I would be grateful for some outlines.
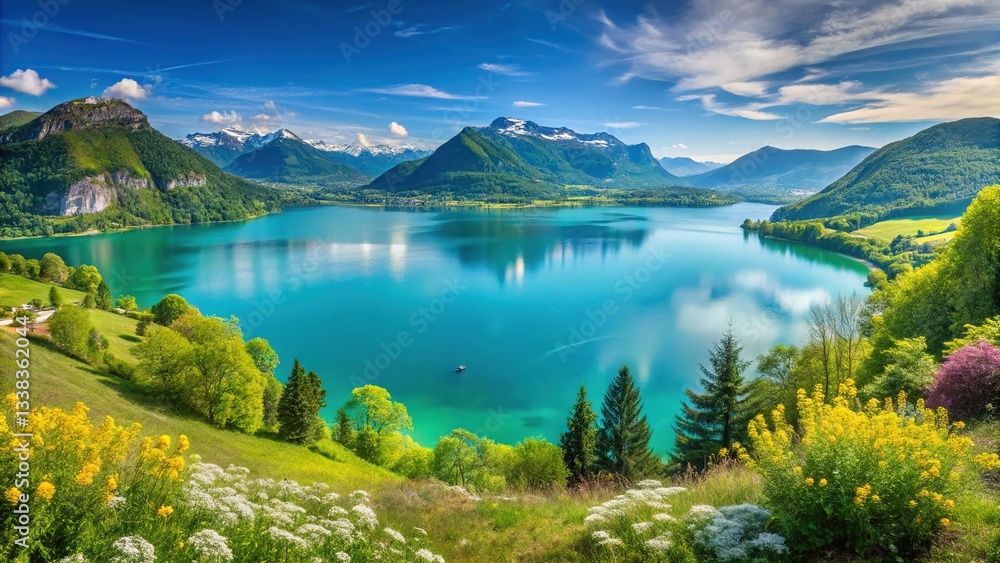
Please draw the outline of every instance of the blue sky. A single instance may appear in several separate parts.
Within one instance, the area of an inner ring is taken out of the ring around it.
[[[585,132],[607,131],[630,143],[647,142],[656,155],[728,160],[767,144],[787,148],[834,148],[850,144],[880,146],[941,121],[1000,113],[1000,3],[995,0],[901,0],[894,2],[791,0],[692,0],[684,2],[557,0],[475,2],[256,0],[211,0],[156,2],[105,0],[0,0],[0,113],[15,109],[43,111],[65,100],[104,93],[124,97],[147,114],[155,127],[172,137],[231,126],[269,131],[284,126],[302,136],[334,142],[379,142],[435,147],[467,125],[485,125],[498,116],[514,116]]]

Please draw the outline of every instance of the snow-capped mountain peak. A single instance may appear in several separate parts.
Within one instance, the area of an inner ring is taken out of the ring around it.
[[[514,137],[523,136],[535,137],[550,141],[576,141],[595,146],[606,147],[623,143],[615,137],[605,132],[591,134],[581,134],[564,127],[557,128],[541,126],[533,122],[511,117],[501,117],[493,121],[489,127],[502,134]]]
[[[429,154],[432,151],[424,151],[411,145],[406,145],[395,147],[385,144],[375,144],[363,145],[358,143],[344,144],[338,144],[328,143],[322,140],[305,140],[306,143],[320,150],[328,152],[336,152],[348,154],[352,156],[357,157],[364,155],[373,156],[396,157],[406,154],[408,152]]]

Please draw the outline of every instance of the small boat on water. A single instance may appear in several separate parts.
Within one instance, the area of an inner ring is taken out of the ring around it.
[[[464,371],[468,368],[467,367],[466,365],[460,365],[455,368],[455,372],[459,373]]]

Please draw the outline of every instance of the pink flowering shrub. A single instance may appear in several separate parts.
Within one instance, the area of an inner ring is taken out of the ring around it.
[[[995,347],[985,340],[980,340],[976,343],[967,345],[950,354],[940,368],[933,384],[927,392],[927,406],[941,406],[947,409],[953,418],[960,419],[979,416],[985,413],[989,404],[1000,408],[1000,348]]]

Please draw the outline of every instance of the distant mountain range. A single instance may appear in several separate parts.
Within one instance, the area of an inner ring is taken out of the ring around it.
[[[882,217],[894,210],[927,207],[973,197],[985,186],[1000,183],[1000,119],[987,117],[965,119],[933,126],[903,140],[888,144],[870,155],[859,164],[819,193],[807,199],[778,209],[773,215],[772,220],[789,220],[825,218],[854,213],[859,213]]]
[[[701,162],[685,157],[661,157],[659,161],[663,168],[675,176],[682,177],[708,172],[723,166],[725,164],[709,161]]]
[[[259,139],[247,139],[261,146],[240,155],[225,168],[229,172],[248,178],[264,182],[302,187],[321,187],[325,188],[356,187],[367,183],[372,179],[356,168],[342,163],[331,157],[330,153],[317,149],[286,129],[282,129]]]
[[[365,175],[374,177],[405,161],[419,159],[429,155],[434,151],[419,149],[411,146],[393,147],[383,144],[368,145],[352,144],[331,144],[321,140],[305,140],[304,142],[316,149],[328,153],[329,160],[355,168]],[[243,155],[258,149],[280,137],[285,129],[264,134],[252,133],[235,128],[227,128],[217,132],[207,133],[194,133],[187,136],[179,142],[198,152],[218,165],[224,168]]]
[[[694,186],[739,194],[749,199],[764,201],[788,202],[789,198],[800,199],[822,189],[850,170],[867,156],[876,150],[872,147],[850,146],[828,151],[799,149],[789,150],[766,146],[714,170],[684,178]]]
[[[582,134],[566,128],[548,127],[520,119],[500,117],[486,127],[466,127],[427,158],[398,165],[376,179],[369,187],[390,192],[452,193],[458,195],[506,194],[528,196],[553,193],[568,185],[614,188],[651,188],[669,186],[688,186],[687,182],[668,172],[655,160],[646,144],[628,145],[608,133]]]
[[[93,225],[101,228],[148,223],[184,223],[242,219],[278,208],[282,195],[276,191],[224,172],[211,162],[153,129],[143,113],[119,99],[89,97],[60,104],[40,115],[17,111],[0,117],[0,225],[3,235],[44,234],[54,227],[41,219],[42,215],[67,216],[105,212],[105,216]],[[60,222],[59,228],[74,226]]]

